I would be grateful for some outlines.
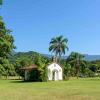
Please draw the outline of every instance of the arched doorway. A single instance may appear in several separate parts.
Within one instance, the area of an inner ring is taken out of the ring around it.
[[[52,80],[56,81],[57,80],[59,79],[59,74],[58,70],[55,70],[55,68],[52,72]]]

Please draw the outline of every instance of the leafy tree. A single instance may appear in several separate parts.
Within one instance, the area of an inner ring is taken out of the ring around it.
[[[89,69],[94,72],[98,71],[97,70],[97,66],[99,65],[95,64],[91,64],[91,66],[89,66]]]
[[[11,52],[15,47],[13,43],[14,43],[14,39],[12,35],[10,33],[12,32],[10,30],[6,29],[4,22],[1,20],[0,21],[0,57],[3,57],[8,58],[8,57],[11,53]]]
[[[36,56],[35,57],[34,62],[39,68],[40,73],[41,71],[40,75],[41,73],[41,78],[39,78],[43,81],[47,81],[47,68],[46,68],[50,61],[49,59],[39,54]]]
[[[68,63],[67,63],[64,68],[64,78],[66,79],[67,78],[68,79],[71,75],[71,65]]]
[[[5,74],[5,69],[0,63],[0,79],[1,77],[1,76]]]
[[[55,55],[56,61],[60,60],[58,61],[60,61],[61,55],[64,54],[65,54],[65,50],[67,49],[68,50],[67,42],[68,42],[67,38],[65,38],[62,36],[57,36],[59,37],[52,38],[50,42],[49,51],[51,52],[52,51]]]
[[[82,66],[86,66],[85,59],[84,61],[84,56],[83,55],[76,52],[72,52],[68,58],[67,60],[71,65],[72,66],[75,68],[75,73],[78,79],[78,77],[80,72],[80,68],[81,70]]]
[[[89,62],[91,63],[89,67],[89,70],[90,68],[93,72],[97,72],[97,70],[100,70],[100,60],[95,60],[97,61],[93,61]]]
[[[4,59],[4,58],[0,60],[1,61],[0,66],[0,71],[1,77],[2,75],[7,77],[8,76],[12,76],[16,74],[15,71],[14,66],[10,63],[8,59]]]
[[[24,73],[21,69],[21,68],[26,67],[28,67],[33,64],[32,60],[31,59],[27,57],[21,56],[21,57],[16,59],[15,62],[11,63],[14,65],[16,73],[18,74],[16,75],[19,75],[23,77],[24,77]]]
[[[14,41],[13,37],[10,33],[12,32],[6,28],[5,25],[5,24],[1,18],[0,20],[0,70],[2,71],[1,74],[2,75],[6,75],[7,76],[11,74],[12,74],[12,73],[14,70],[14,69],[13,65],[10,64],[8,58],[11,53],[11,52],[15,47],[13,43],[14,43]],[[11,71],[12,69],[13,71]]]

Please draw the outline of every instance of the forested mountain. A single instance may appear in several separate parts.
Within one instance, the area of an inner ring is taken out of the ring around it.
[[[84,55],[86,60],[90,61],[99,60],[100,60],[100,55]]]
[[[47,54],[41,54],[37,52],[31,51],[27,52],[14,52],[12,58],[13,59],[17,59],[15,58],[19,57],[23,55],[25,56],[29,56],[29,57],[33,55],[33,56],[37,54],[39,54],[45,57],[49,58],[53,57],[51,55]],[[84,54],[85,60],[89,61],[100,60],[100,55],[92,55]],[[62,59],[66,59],[68,57],[66,56],[62,56]]]
[[[100,60],[100,55],[92,55],[84,54],[84,59],[88,61],[91,61]],[[64,59],[65,59],[68,57],[66,56],[61,57]]]
[[[92,55],[84,54],[84,56],[85,60],[90,61],[100,60],[100,55]],[[42,54],[45,56],[51,58],[53,56],[46,54]],[[65,59],[69,56],[62,56],[62,59]]]

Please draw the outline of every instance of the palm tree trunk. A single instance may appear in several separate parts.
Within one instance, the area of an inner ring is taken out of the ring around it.
[[[79,77],[79,68],[77,68],[77,80]]]
[[[77,57],[77,80],[79,76],[80,65],[80,62],[79,55]]]
[[[78,80],[79,77],[80,65],[77,65],[76,70],[76,74]]]

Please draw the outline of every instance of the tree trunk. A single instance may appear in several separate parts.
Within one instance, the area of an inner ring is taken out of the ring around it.
[[[76,74],[78,80],[79,77],[79,65],[77,65],[76,70]]]

